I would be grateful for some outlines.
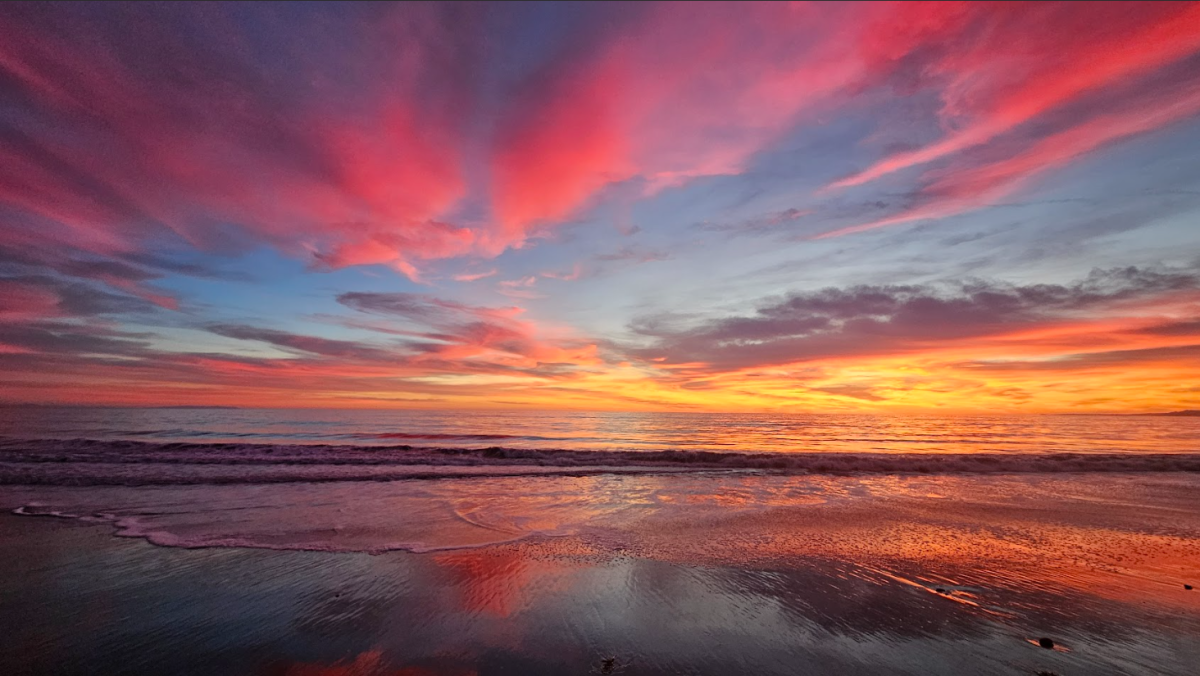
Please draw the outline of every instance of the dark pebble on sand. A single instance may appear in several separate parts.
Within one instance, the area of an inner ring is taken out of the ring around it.
[[[1192,590],[1193,588],[1193,586],[1189,584],[1184,584],[1184,589],[1187,590]]]
[[[600,672],[604,674],[609,674],[614,672],[615,669],[616,657],[610,657],[608,658],[602,658],[600,665]]]
[[[1036,672],[1036,676],[1059,676],[1056,672],[1044,670],[1040,670]]]
[[[1053,640],[1049,638],[1043,637],[1038,640],[1038,645],[1044,648],[1048,649],[1052,649],[1056,646]]]
[[[945,594],[946,592],[947,591],[943,588],[938,587],[935,591],[940,594]]]

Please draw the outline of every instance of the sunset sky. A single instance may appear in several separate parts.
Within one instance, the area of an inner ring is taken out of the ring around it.
[[[312,5],[308,4],[6,5],[0,13],[0,403],[768,411],[1129,412],[1200,408],[1200,3],[938,3]]]

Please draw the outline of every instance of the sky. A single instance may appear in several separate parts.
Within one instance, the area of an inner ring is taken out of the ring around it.
[[[1200,3],[601,3],[358,4],[18,3],[0,11],[0,403],[368,408],[489,408],[802,412],[1149,412],[1200,407]]]

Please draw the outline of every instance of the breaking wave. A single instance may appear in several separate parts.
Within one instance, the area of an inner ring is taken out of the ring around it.
[[[767,453],[672,450],[648,451],[491,448],[446,448],[407,446],[306,445],[235,443],[165,443],[76,439],[72,440],[0,440],[0,485],[118,485],[215,484],[386,480],[482,476],[615,473],[744,471],[795,474],[974,474],[1096,472],[1200,472],[1200,453],[1021,453],[999,452],[951,453]]]
[[[505,439],[524,438],[538,439],[541,437],[524,437],[516,435],[500,434],[459,434],[437,433],[380,433],[378,434],[371,434],[355,435],[359,438],[370,439],[424,440],[439,441],[488,441]]]

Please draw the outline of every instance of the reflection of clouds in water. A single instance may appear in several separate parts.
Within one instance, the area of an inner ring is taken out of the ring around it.
[[[512,549],[502,549],[498,551],[470,550],[435,554],[431,556],[447,584],[454,592],[458,606],[464,612],[504,618],[525,605],[536,595],[547,591],[545,583],[555,578],[554,574],[560,566],[531,559]],[[535,591],[530,587],[536,583],[539,588]]]
[[[818,673],[895,673],[919,664],[929,674],[948,674],[974,660],[1004,674],[1045,668],[1062,673],[1116,674],[1115,663],[1182,675],[1193,662],[1183,645],[1200,633],[1194,599],[1181,583],[1200,576],[1200,513],[1194,476],[1169,476],[903,477],[805,477],[720,475],[458,480],[423,482],[147,489],[20,489],[23,504],[41,501],[40,511],[137,513],[151,527],[183,537],[212,538],[235,529],[276,543],[327,538],[338,553],[267,552],[236,549],[139,548],[140,557],[172,556],[191,561],[220,556],[241,571],[232,580],[271,580],[253,603],[282,618],[282,629],[297,642],[270,648],[314,669],[474,668],[528,674],[583,673],[602,655],[616,655],[638,670],[667,673],[793,673],[799,663]],[[395,552],[374,557],[344,551],[405,535],[483,543],[534,533],[514,543],[418,554]],[[1042,655],[1024,639],[1045,634],[1074,648],[1070,656]],[[274,630],[248,627],[245,641],[262,646]],[[374,663],[358,657],[370,648],[393,660]],[[186,593],[174,583],[156,589],[161,596]],[[134,542],[102,539],[124,553]],[[217,575],[197,566],[178,575]],[[40,522],[12,516],[29,529]]]

